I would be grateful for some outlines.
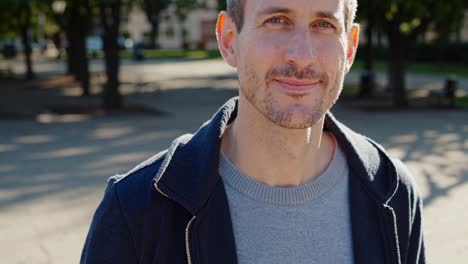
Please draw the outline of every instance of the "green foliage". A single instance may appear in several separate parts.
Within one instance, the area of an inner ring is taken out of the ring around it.
[[[175,4],[176,10],[176,14],[180,20],[181,21],[185,21],[186,18],[189,12],[190,11],[196,8],[198,5],[196,0],[173,0],[171,1]]]
[[[367,18],[369,14],[373,14],[376,27],[384,31],[389,32],[396,29],[403,35],[414,37],[426,31],[431,23],[435,30],[441,35],[446,36],[453,32],[461,22],[463,18],[464,8],[468,8],[466,0],[446,0],[442,1],[438,0],[381,0],[377,1],[373,0],[359,0],[358,16],[358,20],[363,20]]]
[[[16,22],[12,13],[6,12],[7,9],[0,4],[0,21],[2,21],[2,23],[0,23],[0,40],[7,37],[12,37],[16,35],[16,31],[12,30],[12,25]]]
[[[0,40],[4,37],[13,37],[18,36],[18,32],[21,26],[29,26],[31,30],[35,31],[40,30],[45,30],[38,27],[39,19],[39,14],[47,15],[53,0],[0,0],[0,21],[3,21],[0,24]]]
[[[189,60],[212,59],[217,59],[221,57],[221,56],[218,50],[195,50],[171,49],[146,49],[144,52],[146,59],[161,60],[167,61],[168,60],[175,60],[173,61],[182,60]],[[132,51],[126,50],[120,51],[120,58],[131,59],[133,55]]]
[[[361,0],[358,17],[360,19],[366,19],[371,27],[378,30],[386,35],[389,46],[389,86],[392,91],[393,97],[392,99],[395,106],[404,106],[408,104],[406,99],[405,84],[405,68],[409,55],[412,53],[417,42],[431,26],[438,31],[439,37],[446,38],[453,32],[455,32],[463,16],[463,8],[466,0],[447,0],[443,1],[437,0]]]
[[[138,0],[138,4],[140,4],[145,12],[149,21],[152,23],[156,23],[155,24],[159,22],[159,15],[163,10],[167,8],[171,1],[172,0]]]
[[[167,8],[171,2],[171,0],[138,0],[137,2],[142,8],[146,14],[147,19],[151,25],[151,33],[148,37],[152,42],[152,46],[157,46],[157,39],[159,34],[159,30],[160,16],[161,12]]]

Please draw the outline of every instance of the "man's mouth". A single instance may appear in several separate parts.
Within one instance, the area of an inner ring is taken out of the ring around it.
[[[321,80],[309,80],[287,79],[273,79],[273,81],[278,83],[281,87],[282,88],[288,92],[295,93],[305,93],[321,85]]]

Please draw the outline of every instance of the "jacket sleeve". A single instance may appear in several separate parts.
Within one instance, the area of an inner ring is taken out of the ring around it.
[[[413,264],[422,264],[426,263],[425,246],[423,232],[423,203],[422,198],[418,190],[412,174],[402,161],[394,159],[393,160],[401,180],[408,190],[409,207],[409,231],[408,244],[406,250],[406,260],[402,263]]]
[[[122,212],[120,203],[116,189],[117,185],[113,180],[109,181],[103,198],[94,215],[85,243],[82,253],[80,263],[83,264],[92,264],[97,263],[101,264],[108,263],[116,264],[121,263],[137,263],[137,259],[134,245],[131,234],[126,221]]]

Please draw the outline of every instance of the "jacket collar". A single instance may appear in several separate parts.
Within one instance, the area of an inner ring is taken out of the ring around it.
[[[159,170],[153,180],[155,186],[162,193],[180,204],[194,216],[203,208],[220,178],[218,174],[218,167],[221,138],[227,125],[237,117],[238,98],[233,98],[226,102],[215,114],[212,119],[203,124],[194,135],[184,135],[174,141],[166,154]],[[346,154],[350,169],[353,175],[358,175],[359,180],[363,183],[374,198],[383,203],[387,203],[391,198],[396,190],[398,180],[394,177],[375,177],[387,169],[388,157],[380,146],[366,137],[356,133],[335,119],[331,113],[327,113],[325,121],[325,129],[333,133]]]

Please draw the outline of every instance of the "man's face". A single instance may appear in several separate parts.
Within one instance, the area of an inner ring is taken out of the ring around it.
[[[241,100],[246,99],[252,106],[277,125],[287,128],[297,129],[310,127],[317,123],[332,106],[336,101],[341,91],[345,74],[351,65],[354,54],[354,50],[349,42],[358,42],[353,40],[352,35],[345,32],[344,23],[345,19],[343,0],[247,0],[245,4],[244,23],[242,30],[233,41],[234,59],[231,65],[237,66],[240,84],[240,92]]]

